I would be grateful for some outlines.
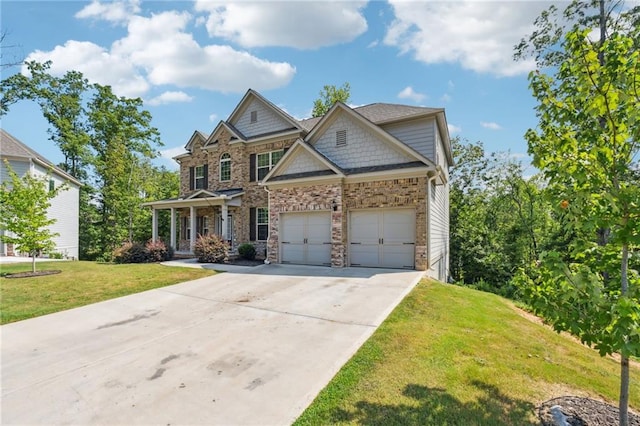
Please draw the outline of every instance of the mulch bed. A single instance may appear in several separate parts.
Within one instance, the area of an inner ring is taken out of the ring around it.
[[[29,272],[24,272],[2,275],[6,278],[23,278],[43,276],[57,274],[63,272],[60,270],[41,270],[43,271]]]
[[[242,266],[258,266],[264,264],[264,260],[248,260],[240,258],[236,258],[238,259],[231,259],[224,263],[228,264]]]
[[[618,408],[610,404],[584,397],[570,396],[563,396],[546,401],[538,407],[538,414],[543,426],[555,426],[550,410],[554,406],[559,406],[561,411],[566,417],[566,422],[571,426],[617,426],[619,423],[619,412]],[[629,411],[629,426],[640,426],[640,416]]]

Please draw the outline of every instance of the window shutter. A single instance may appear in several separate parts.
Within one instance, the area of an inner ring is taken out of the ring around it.
[[[251,154],[250,157],[250,166],[249,175],[250,173],[249,181],[251,182],[256,181],[256,154]]]
[[[288,148],[284,148],[283,151],[283,155],[286,154],[290,147],[286,147]]]
[[[208,166],[206,163],[203,168],[204,170],[204,182],[203,189],[208,189]]]
[[[256,208],[250,208],[250,241],[256,241]]]
[[[193,166],[189,168],[189,188],[190,190],[194,190],[195,171],[195,169]]]

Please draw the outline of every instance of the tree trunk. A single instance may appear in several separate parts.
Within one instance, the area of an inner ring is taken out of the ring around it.
[[[628,416],[629,390],[629,357],[623,353],[621,353],[621,373],[620,384],[619,407],[619,422],[620,426],[629,426]],[[622,247],[621,260],[621,297],[626,297],[628,292],[628,265],[629,251],[628,244],[624,243]]]
[[[35,273],[36,271],[36,252],[32,252],[31,254],[32,260],[32,272]]]

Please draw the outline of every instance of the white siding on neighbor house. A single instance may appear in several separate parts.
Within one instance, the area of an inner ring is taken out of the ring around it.
[[[352,168],[404,163],[416,160],[416,158],[402,152],[397,148],[393,147],[391,142],[385,140],[346,115],[342,114],[336,119],[314,144],[315,148],[341,168]],[[336,131],[346,130],[346,146],[336,146]]]
[[[278,175],[286,175],[291,174],[327,170],[328,167],[306,150],[300,150],[290,161],[290,163],[283,168]]]
[[[62,191],[51,201],[51,205],[48,212],[48,217],[56,219],[56,222],[49,227],[51,231],[60,235],[54,238],[55,251],[63,254],[64,256],[77,259],[79,254],[79,189],[76,184],[69,182],[66,190]],[[63,177],[53,172],[50,176],[55,182],[56,188],[62,185],[67,181]],[[42,167],[36,165],[35,172],[40,175],[47,175],[48,171]]]
[[[435,118],[422,118],[424,119],[415,120],[407,122],[390,124],[381,127],[386,131],[424,156],[435,162],[435,154],[434,149],[436,145],[435,141],[436,133]]]
[[[434,277],[441,280],[446,280],[446,271],[443,275],[441,269],[445,269],[448,264],[449,228],[449,214],[448,205],[449,189],[448,184],[435,185],[435,197],[430,194],[430,213],[429,217],[431,222],[429,227],[430,237],[429,235],[430,247],[430,261],[431,269],[437,268]]]
[[[236,122],[231,122],[245,137],[252,137],[258,135],[289,129],[294,126],[284,119],[261,101],[254,99],[249,104]],[[251,111],[257,112],[257,121],[251,124]]]
[[[30,161],[8,160],[10,166],[16,174],[20,177],[24,176],[28,172],[30,168]],[[4,163],[4,159],[0,159],[0,183],[5,182],[10,182],[9,170]]]

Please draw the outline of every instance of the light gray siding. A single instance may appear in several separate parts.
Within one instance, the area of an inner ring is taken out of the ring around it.
[[[436,122],[434,118],[424,118],[422,119],[382,126],[383,129],[424,156],[435,162],[435,156]]]
[[[285,175],[289,174],[309,172],[326,170],[329,168],[316,158],[313,157],[309,152],[305,151],[300,151],[295,157],[291,159],[290,163],[285,166],[278,175]]]
[[[55,218],[57,221],[48,228],[53,232],[59,234],[54,240],[55,246],[55,251],[63,254],[64,256],[77,259],[79,254],[79,189],[77,185],[69,182],[66,190],[60,192],[55,198],[51,200],[51,205],[48,211],[49,218]],[[49,177],[54,180],[56,188],[61,186],[67,181],[62,177],[54,172]],[[42,176],[46,176],[49,171],[37,165],[35,167],[35,173]]]
[[[268,133],[286,130],[292,128],[292,124],[284,119],[261,101],[254,99],[249,104],[236,122],[231,122],[235,127],[247,137],[251,137]],[[252,112],[255,112],[257,120],[252,123],[251,118]]]
[[[315,148],[340,167],[345,168],[352,168],[404,163],[414,161],[416,159],[393,147],[390,141],[386,141],[345,114],[341,114],[315,143]],[[336,146],[336,131],[347,130],[346,145],[342,146]]]
[[[30,168],[30,161],[8,160],[10,166],[16,174],[20,177],[24,176],[28,172]],[[0,182],[10,182],[9,170],[6,166],[3,159],[0,162]]]
[[[430,234],[429,238],[430,244],[430,269],[433,277],[443,281],[446,280],[446,270],[448,263],[449,229],[449,212],[448,207],[449,189],[448,184],[435,185],[435,194],[430,194],[430,223],[429,230]],[[431,191],[434,191],[432,186]]]

